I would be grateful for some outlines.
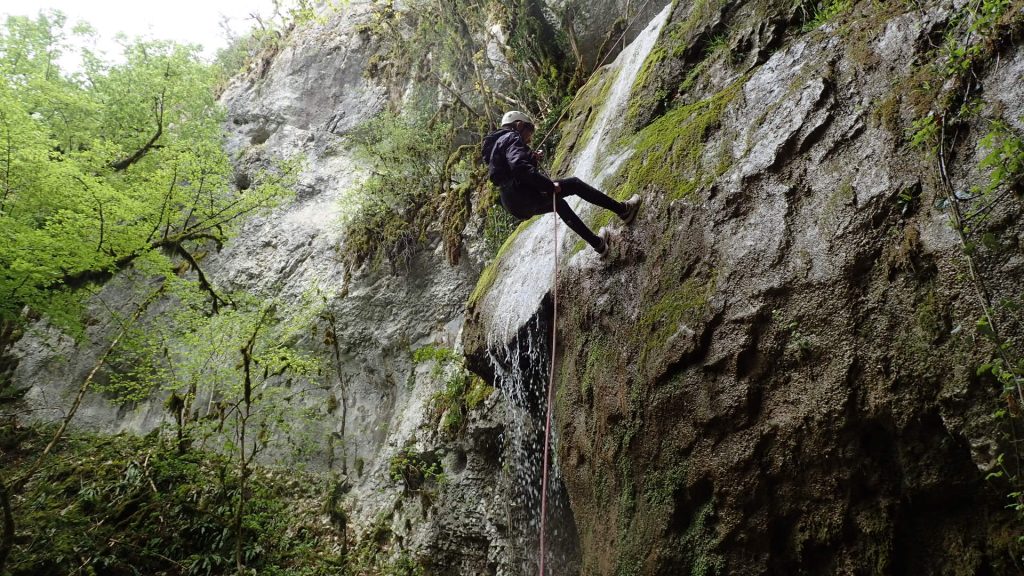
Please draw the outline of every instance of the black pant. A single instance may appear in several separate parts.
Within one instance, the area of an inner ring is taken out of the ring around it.
[[[557,213],[566,225],[580,236],[593,248],[599,249],[601,241],[572,210],[563,198],[575,195],[592,204],[621,214],[625,208],[623,204],[599,191],[576,177],[559,180],[560,190],[556,201]],[[512,214],[521,220],[537,215],[551,213],[553,204],[551,194],[522,186],[513,181],[501,186],[501,203]]]

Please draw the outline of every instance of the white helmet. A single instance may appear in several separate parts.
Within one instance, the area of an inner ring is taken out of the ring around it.
[[[528,124],[533,124],[532,120],[525,114],[519,111],[509,111],[504,114],[501,121],[501,126],[512,124],[517,121],[521,121]]]

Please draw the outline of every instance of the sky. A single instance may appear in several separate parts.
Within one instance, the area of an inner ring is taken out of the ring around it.
[[[102,39],[97,48],[115,60],[120,50],[114,38],[121,31],[131,38],[137,36],[201,44],[204,48],[204,56],[212,59],[217,49],[226,46],[226,36],[220,22],[226,17],[231,28],[237,35],[246,32],[254,24],[248,15],[256,11],[265,17],[272,12],[273,0],[166,0],[162,1],[144,0],[0,0],[0,22],[8,15],[36,16],[41,10],[57,9],[67,15],[71,26],[80,21],[89,22]]]

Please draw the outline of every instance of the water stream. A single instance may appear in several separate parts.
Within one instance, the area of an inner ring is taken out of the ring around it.
[[[503,437],[502,466],[508,491],[507,505],[508,531],[515,548],[510,553],[518,574],[537,575],[540,499],[548,370],[550,361],[552,304],[551,299],[555,256],[552,238],[555,216],[550,214],[540,218],[520,234],[498,264],[497,280],[481,302],[481,320],[487,328],[489,359],[495,374],[495,384],[504,394],[510,415]],[[623,117],[634,82],[671,12],[671,5],[665,7],[607,69],[607,82],[613,82],[604,105],[595,121],[592,136],[577,157],[574,175],[598,187],[629,156],[630,150],[610,150]],[[549,484],[547,530],[549,574],[578,574],[578,541],[575,524],[559,470],[557,450],[553,449]],[[559,221],[559,252],[564,263],[568,248],[578,239]],[[558,446],[556,434],[551,445]]]
[[[509,342],[529,322],[552,287],[555,247],[551,236],[558,221],[559,253],[563,262],[578,239],[555,215],[549,214],[538,218],[517,236],[498,264],[497,279],[485,296],[481,308],[481,321],[488,329],[489,342]],[[608,67],[604,81],[612,83],[607,99],[594,123],[591,138],[585,143],[572,174],[599,188],[630,154],[630,150],[613,149],[635,79],[656,41],[671,11],[670,4],[662,10],[630,45],[626,47]],[[581,211],[590,206],[580,206],[576,198],[570,198],[570,205]],[[584,250],[584,256],[597,258],[591,250]]]

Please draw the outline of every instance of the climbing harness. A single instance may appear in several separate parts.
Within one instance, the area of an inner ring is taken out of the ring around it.
[[[547,483],[548,475],[554,383],[557,342],[558,296],[559,251],[558,238],[559,219],[557,213],[558,191],[552,191],[552,218],[554,225],[554,259],[552,293],[553,308],[550,362],[546,414],[542,478],[539,556],[539,576],[545,576],[546,550]],[[621,41],[651,1],[646,0],[623,30],[615,44]],[[552,126],[557,126],[571,107],[580,96],[579,90],[576,95],[563,110]],[[595,71],[604,65],[611,53],[610,50],[595,68]],[[551,134],[550,130],[536,147],[541,151],[544,143]]]

